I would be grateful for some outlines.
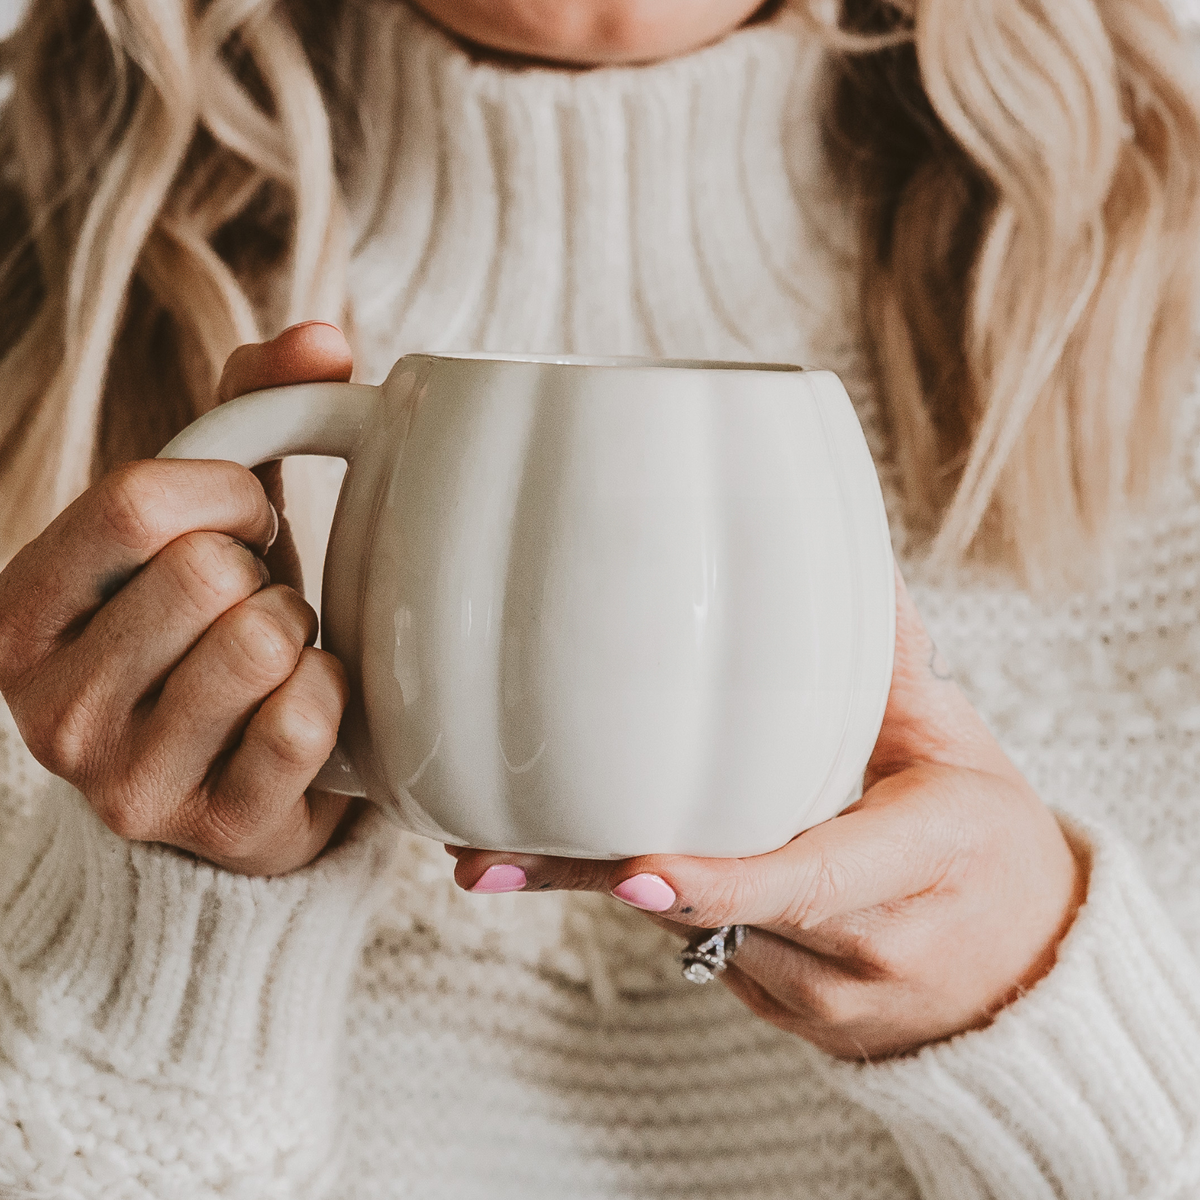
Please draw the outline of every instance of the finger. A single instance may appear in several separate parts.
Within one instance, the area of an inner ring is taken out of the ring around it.
[[[275,528],[275,516],[259,483],[246,468],[223,462],[153,460],[128,464],[116,470],[70,505],[39,538],[21,550],[0,576],[0,686],[7,692],[19,688],[26,675],[52,650],[76,633],[80,624],[121,589],[138,569],[178,537],[199,529],[221,532],[263,551]]]
[[[219,533],[197,531],[178,538],[147,564],[123,590],[93,618],[77,641],[59,654],[90,659],[114,659],[112,686],[135,699],[160,688],[168,673],[178,664],[219,617],[262,589],[269,581],[263,560],[241,542]]]
[[[919,763],[878,782],[853,809],[802,834],[780,850],[756,859],[738,860],[732,870],[723,870],[720,860],[686,859],[670,868],[671,882],[696,910],[687,920],[709,925],[736,923],[760,925],[817,948],[831,944],[822,928],[848,916],[929,897],[956,887],[966,863],[983,853],[999,827],[1015,819],[1029,805],[1031,794],[1024,782],[932,763]]]
[[[855,977],[844,964],[768,931],[749,927],[723,975],[731,984],[738,978],[753,980],[770,998],[795,1019],[809,1026],[841,1026],[863,1017],[870,981]]]
[[[344,671],[332,655],[310,647],[303,650],[292,675],[267,698],[249,722],[239,743],[210,790],[185,815],[190,846],[206,858],[245,874],[282,874],[314,859],[331,838],[352,798],[317,791],[306,797],[305,791],[333,749],[348,693]]]
[[[947,805],[957,807],[955,787],[961,785],[961,772],[934,764],[921,764],[878,784],[870,802],[803,833],[779,850],[751,858],[726,860],[690,858],[636,860],[630,867],[662,876],[678,896],[677,905],[665,914],[690,924],[709,927],[738,923],[765,927],[796,941],[837,917],[886,904],[896,904],[940,886],[959,845],[960,822],[946,815]]]
[[[218,403],[262,388],[310,382],[345,382],[351,378],[353,366],[351,349],[338,327],[319,321],[310,321],[289,328],[267,343],[240,346],[227,360],[218,388]],[[273,578],[303,592],[303,576],[300,562],[287,518],[279,463],[268,463],[254,470],[280,515],[279,534],[266,559]]]
[[[234,747],[260,704],[293,674],[304,648],[315,640],[317,623],[314,611],[292,590],[276,584],[255,594],[221,616],[168,677],[156,702],[135,733],[140,777],[147,781],[142,789],[158,793],[164,790],[181,798],[198,793],[207,785],[214,761]]]
[[[608,891],[611,886],[608,881],[615,865],[610,861],[585,860],[446,846],[447,851],[457,859],[454,874],[457,884],[468,891],[486,893],[526,890],[553,890]]]
[[[997,772],[1007,761],[986,726],[955,682],[925,626],[897,569],[896,574],[896,635],[893,677],[880,733],[866,771],[865,788],[884,776],[920,761],[983,767]]]
[[[218,404],[247,393],[266,388],[304,382],[346,382],[352,375],[352,353],[344,335],[336,326],[320,321],[310,321],[289,328],[270,341],[240,346],[233,351],[226,363],[218,387]]]
[[[286,497],[284,493],[281,461],[277,460],[254,468],[254,473],[259,480],[279,515],[279,534],[263,558],[273,581],[290,586],[301,595],[305,595],[302,565],[287,513]]]
[[[201,530],[176,539],[139,572],[129,584],[94,616],[76,640],[52,654],[21,697],[29,716],[25,733],[31,749],[50,770],[73,781],[90,774],[89,757],[94,750],[103,751],[112,731],[124,729],[135,706],[160,687],[170,671],[188,653],[217,618],[261,589],[269,582],[263,562],[238,540]]]
[[[963,771],[934,764],[919,764],[880,782],[857,808],[805,832],[777,851],[749,858],[714,859],[673,856],[647,856],[616,862],[563,859],[475,850],[461,853],[454,874],[461,887],[476,888],[487,869],[508,863],[520,867],[526,878],[522,890],[577,889],[609,892],[625,902],[695,928],[739,923],[766,927],[798,939],[835,917],[924,894],[942,884],[955,857],[968,852],[969,828],[985,837],[987,826],[957,819],[964,797]],[[980,775],[980,791],[987,786],[990,808],[1003,820],[1001,797],[1011,791],[1013,803],[1028,803],[1025,789]]]
[[[938,793],[908,776],[904,783],[918,788],[917,795],[888,805],[889,796],[810,830],[774,852],[754,857],[724,859],[653,855],[618,861],[573,859],[469,849],[459,852],[454,874],[459,885],[470,891],[525,890],[583,890],[608,893],[633,906],[694,929],[741,923],[803,932],[843,912],[898,899],[926,889],[941,868],[945,851],[938,833],[945,826],[934,819]],[[898,791],[899,785],[885,782],[889,791]],[[939,769],[926,767],[927,777]]]
[[[750,942],[749,936],[733,961],[720,976],[721,982],[755,1015],[839,1058],[863,1060],[884,1055],[912,1044],[910,1040],[888,1038],[884,1008],[893,999],[878,986],[849,978],[799,947],[792,946],[785,960],[762,966],[749,966],[749,957],[743,954]],[[752,931],[756,941],[765,935]]]
[[[863,1031],[881,1003],[880,986],[854,961],[844,961],[796,943],[793,939],[761,928],[750,928],[721,979],[754,1013],[787,1031],[801,1035],[829,1052],[848,1057],[861,1056]],[[460,884],[477,891],[542,890],[563,886],[604,891],[614,876],[626,875],[635,867],[653,865],[652,860],[631,860],[626,863],[562,859],[448,847],[463,870],[454,872]],[[720,920],[713,913],[702,919],[700,909],[681,903],[672,914],[648,912],[654,923],[686,938],[693,934],[695,925],[707,928],[739,922]],[[643,894],[657,898],[658,892],[651,887]]]

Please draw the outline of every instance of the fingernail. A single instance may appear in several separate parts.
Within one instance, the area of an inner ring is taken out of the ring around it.
[[[660,876],[644,873],[625,880],[612,889],[612,895],[628,904],[647,911],[662,912],[672,907],[676,901],[676,893]]]
[[[488,868],[470,890],[474,893],[501,893],[517,891],[525,887],[527,881],[525,872],[519,867],[509,864],[497,864]]]
[[[272,530],[265,547],[269,550],[276,540],[278,536],[280,528],[280,520],[279,515],[274,505],[268,501],[273,520]]]
[[[319,320],[308,320],[296,323],[282,330],[278,336],[313,326],[325,326],[341,333],[342,332],[339,327],[330,322]]]

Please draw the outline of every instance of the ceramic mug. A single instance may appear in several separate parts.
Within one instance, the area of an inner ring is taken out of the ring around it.
[[[880,728],[892,673],[895,604],[892,554],[878,481],[859,423],[837,375],[783,365],[460,354],[416,354],[401,358],[382,385],[308,383],[253,393],[213,410],[172,440],[162,457],[227,459],[250,466],[291,454],[339,455],[349,463],[330,535],[323,587],[322,639],[346,667],[352,691],[335,752],[313,786],[371,798],[412,831],[453,844],[594,858],[660,853],[737,857],[769,851],[838,812],[852,799]]]

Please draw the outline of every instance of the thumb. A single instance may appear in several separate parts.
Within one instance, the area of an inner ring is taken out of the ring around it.
[[[344,382],[350,379],[352,371],[352,354],[344,335],[337,327],[322,321],[309,321],[288,328],[266,343],[241,345],[233,351],[226,362],[218,388],[218,404],[250,392],[271,387],[310,382]]]
[[[867,790],[876,782],[917,763],[932,763],[998,771],[1008,762],[994,738],[952,677],[947,664],[928,633],[897,568],[896,575],[896,638],[893,677],[880,733],[866,771],[864,786]]]

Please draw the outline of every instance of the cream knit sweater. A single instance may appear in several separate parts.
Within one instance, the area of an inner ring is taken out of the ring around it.
[[[0,1197],[252,1198],[713,1197],[843,1200],[1090,1200],[1200,1196],[1200,625],[1200,424],[1187,414],[1188,449],[1165,515],[1135,531],[1118,584],[1055,606],[1039,604],[1000,578],[930,578],[896,541],[920,608],[973,700],[1048,802],[1074,817],[1093,851],[1090,893],[1050,975],[988,1027],[895,1061],[860,1067],[835,1063],[749,1014],[721,987],[696,988],[679,979],[674,940],[608,897],[561,895],[470,896],[456,889],[443,851],[369,814],[346,845],[292,876],[271,880],[236,878],[164,848],[123,844],[69,788],[43,776],[7,722],[0,736]],[[353,277],[362,377],[376,380],[402,351],[445,347],[802,360],[838,369],[855,399],[892,494],[853,314],[845,218],[824,184],[814,122],[816,48],[787,14],[687,58],[650,68],[572,74],[481,65],[396,3],[363,17],[360,55],[375,173],[354,198],[361,236]]]

